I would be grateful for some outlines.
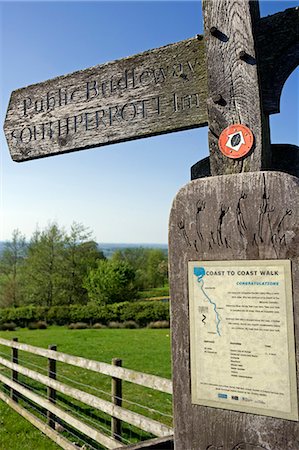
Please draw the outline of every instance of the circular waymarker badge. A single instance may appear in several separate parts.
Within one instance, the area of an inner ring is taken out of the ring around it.
[[[254,140],[254,137],[252,132],[249,128],[244,125],[238,124],[233,124],[222,131],[218,141],[219,147],[222,153],[226,156],[234,159],[241,158],[248,154],[252,148]]]

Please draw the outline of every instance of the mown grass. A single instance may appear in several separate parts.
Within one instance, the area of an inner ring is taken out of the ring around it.
[[[164,287],[155,288],[149,289],[151,290],[139,291],[138,294],[138,299],[147,299],[164,298],[168,298],[169,296],[169,285],[165,285]]]
[[[123,367],[157,375],[167,378],[171,378],[170,354],[170,335],[169,330],[141,329],[101,329],[71,330],[61,327],[51,327],[46,330],[31,330],[23,329],[13,332],[0,332],[0,337],[7,339],[18,338],[20,342],[46,348],[51,344],[56,344],[58,351],[109,363],[115,357],[123,359]],[[123,406],[171,426],[171,396],[149,389],[123,382]],[[0,416],[4,423],[0,430],[0,450],[22,450],[28,448],[47,449],[58,448],[45,437],[41,442],[45,442],[45,447],[31,444],[31,439],[41,439],[41,434],[27,423],[22,420],[26,425],[15,427],[14,414],[0,401]],[[110,400],[111,378],[100,374],[65,364],[57,363],[57,380],[96,395],[106,400]],[[87,417],[91,425],[98,424],[108,430],[110,426],[110,418],[104,414],[74,400],[58,394],[58,404],[64,404],[67,409],[77,416],[83,415]],[[19,361],[22,365],[45,374],[47,373],[47,359],[24,352],[19,352]],[[131,426],[123,424],[123,438],[132,442],[144,439],[147,435]],[[20,376],[20,381],[28,385],[41,395],[46,395],[46,389],[38,383]],[[21,436],[26,440],[30,436],[30,445],[26,447],[21,445],[22,440],[18,438],[14,440],[14,435]],[[10,355],[10,349],[0,346],[0,355]],[[6,438],[10,435],[9,444]],[[26,430],[29,426],[30,434]],[[5,372],[8,376],[10,371]]]

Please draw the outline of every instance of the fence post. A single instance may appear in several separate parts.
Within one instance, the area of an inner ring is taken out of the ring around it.
[[[16,348],[12,348],[11,357],[12,364],[13,363],[18,364],[18,349]],[[11,380],[17,383],[18,381],[18,372],[12,369]],[[11,388],[10,392],[11,394],[11,398],[16,402],[18,402],[18,395],[16,391],[15,391]],[[18,342],[18,338],[16,336],[14,339],[13,337],[13,342]]]
[[[48,374],[49,378],[56,380],[56,360],[49,358],[48,359]],[[47,390],[48,400],[53,403],[56,403],[56,390],[48,386]],[[54,429],[55,429],[55,423],[56,419],[54,414],[49,411],[47,411],[47,422],[50,427]],[[58,346],[54,345],[49,345],[47,349],[56,351]]]
[[[111,384],[111,388],[112,402],[113,404],[118,406],[122,406],[122,380],[118,378],[114,377],[112,377]],[[121,420],[118,419],[112,416],[111,421],[111,434],[114,439],[121,441]],[[113,358],[112,361],[112,365],[117,366],[122,366],[122,360],[118,358]]]

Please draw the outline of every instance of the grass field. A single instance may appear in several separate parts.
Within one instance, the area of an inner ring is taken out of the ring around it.
[[[105,329],[69,330],[63,327],[51,327],[45,330],[31,330],[23,329],[13,332],[0,332],[0,337],[7,339],[18,338],[20,342],[46,348],[51,344],[56,344],[59,351],[100,361],[111,363],[112,358],[117,357],[123,359],[123,367],[157,375],[167,378],[171,378],[170,352],[170,335],[169,330],[141,329]],[[0,450],[39,450],[59,448],[46,438],[27,422],[12,411],[0,401]],[[123,387],[123,406],[130,409],[165,423],[171,426],[171,396],[124,382]],[[106,400],[110,400],[110,394],[111,378],[86,370],[64,364],[57,363],[58,380],[65,383],[94,394]],[[57,402],[65,405],[73,414],[86,416],[92,426],[95,421],[108,430],[110,425],[110,419],[101,413],[59,394]],[[23,352],[19,352],[19,362],[23,365],[46,374],[47,359]],[[125,439],[134,442],[146,437],[143,433],[131,426],[125,426],[123,430]],[[20,380],[42,395],[46,395],[46,389],[40,384],[20,376]],[[0,345],[0,355],[10,355],[10,349]],[[155,411],[144,409],[142,405]],[[159,411],[165,414],[161,415]]]

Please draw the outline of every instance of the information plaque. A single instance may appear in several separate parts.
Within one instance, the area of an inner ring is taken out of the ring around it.
[[[292,294],[291,265],[290,260],[260,260],[256,261],[189,261],[189,288],[191,355],[191,375],[192,403],[202,405],[298,421],[298,411]]]

